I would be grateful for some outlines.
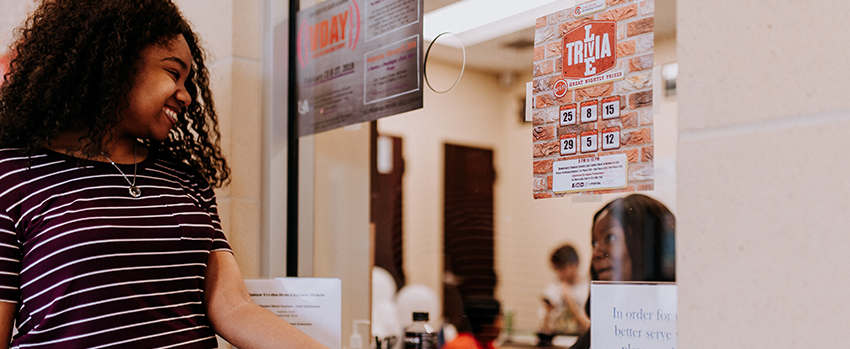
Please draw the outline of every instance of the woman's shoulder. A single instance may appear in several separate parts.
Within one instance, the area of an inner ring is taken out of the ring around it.
[[[63,179],[71,178],[76,175],[72,169],[77,166],[73,161],[68,161],[66,156],[45,149],[41,149],[31,154],[20,148],[0,148],[0,200],[4,205],[15,202],[37,190],[48,187]]]
[[[172,155],[163,151],[151,151],[149,157],[145,162],[150,162],[149,167],[154,170],[173,178],[179,179],[180,182],[184,183],[184,187],[200,194],[205,197],[209,197],[214,195],[211,187],[202,175],[190,165],[176,158]]]
[[[20,148],[6,147],[0,147],[0,160],[6,159],[8,158],[19,157],[23,155],[23,154]]]
[[[24,153],[23,148],[7,147],[0,147],[0,161],[3,161],[0,164],[12,161],[16,159],[23,158],[27,158],[31,156]]]
[[[55,162],[64,162],[63,155],[42,148],[34,153],[26,153],[23,148],[4,147],[0,147],[0,174],[8,174],[20,170],[33,168],[37,168],[48,163]]]
[[[184,179],[193,180],[201,176],[200,174],[188,164],[182,161],[165,151],[151,150],[148,158],[145,162],[150,162],[152,166],[171,173]]]

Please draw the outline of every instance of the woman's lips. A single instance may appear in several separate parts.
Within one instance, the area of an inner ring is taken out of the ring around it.
[[[610,272],[614,269],[611,267],[605,267],[603,268],[596,268],[596,272],[599,276],[600,275],[604,273]]]
[[[169,120],[172,124],[174,127],[176,125],[176,121],[178,114],[173,110],[167,107],[164,107],[163,110],[165,114],[169,119]]]

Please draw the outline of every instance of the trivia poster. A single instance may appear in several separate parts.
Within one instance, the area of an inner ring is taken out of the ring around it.
[[[533,194],[535,199],[558,197],[569,195],[643,191],[654,190],[653,101],[654,2],[650,0],[595,0],[539,18],[536,23],[533,75]]]
[[[299,137],[421,108],[423,103],[422,63],[421,59],[423,10],[421,0],[329,0],[297,13],[297,32],[296,69]]]

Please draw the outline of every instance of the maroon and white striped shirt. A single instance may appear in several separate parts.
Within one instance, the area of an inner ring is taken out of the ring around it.
[[[186,165],[154,152],[137,166],[136,184],[143,194],[137,199],[130,195],[128,182],[112,164],[78,159],[47,150],[31,157],[22,155],[17,149],[0,149],[0,301],[18,303],[16,326],[19,333],[13,341],[13,348],[205,348],[216,347],[216,340],[202,305],[206,262],[211,251],[231,251],[221,229],[213,190],[202,177]],[[135,165],[118,165],[131,181]]]

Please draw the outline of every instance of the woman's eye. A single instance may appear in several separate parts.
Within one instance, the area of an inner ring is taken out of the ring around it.
[[[615,235],[611,234],[610,234],[605,237],[606,242],[612,242],[617,240],[617,237]]]
[[[594,248],[598,246],[599,242],[598,244],[598,241],[594,240],[593,242],[592,240],[592,247],[594,247]]]
[[[175,80],[179,80],[180,76],[180,73],[176,71],[172,70],[168,70],[169,73],[173,76]]]

